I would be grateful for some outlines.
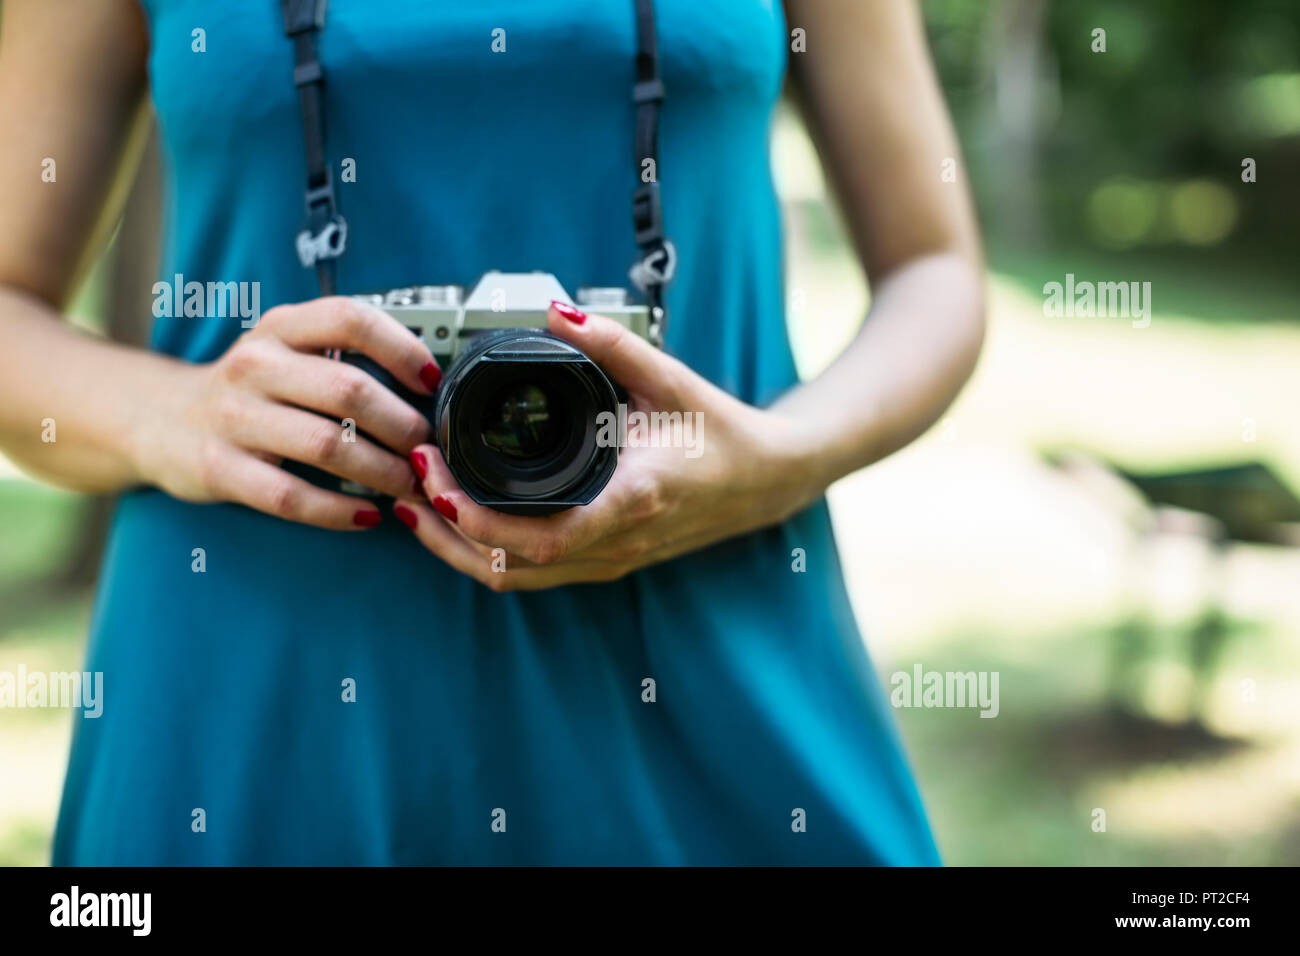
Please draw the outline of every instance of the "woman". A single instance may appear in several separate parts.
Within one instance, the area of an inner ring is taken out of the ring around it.
[[[549,330],[583,349],[628,389],[637,408],[701,413],[703,452],[631,447],[596,502],[548,518],[507,516],[476,505],[455,484],[416,413],[370,377],[321,355],[324,349],[362,350],[409,388],[428,393],[440,375],[423,343],[378,309],[319,294],[292,247],[302,223],[303,133],[279,4],[168,0],[4,0],[0,41],[0,436],[11,459],[65,488],[124,492],[108,546],[85,666],[104,675],[103,717],[78,722],[53,856],[60,864],[411,863],[935,863],[938,856],[888,712],[853,623],[822,494],[829,483],[902,447],[936,420],[971,371],[983,333],[978,240],[964,187],[940,177],[956,150],[912,2],[660,0],[654,5],[665,85],[658,164],[666,225],[679,255],[664,353],[598,316],[552,306]],[[336,279],[342,293],[473,280],[487,270],[553,272],[566,287],[623,285],[631,257],[633,0],[498,0],[477,4],[333,0],[321,36],[328,155],[349,234]],[[873,287],[873,308],[857,339],[817,380],[799,384],[784,329],[779,212],[767,162],[770,117],[786,74],[801,101]],[[256,282],[265,312],[255,327],[218,315],[157,318],[148,353],[78,335],[54,320],[118,211],[120,173],[135,160],[142,107],[152,96],[168,175],[164,276],[199,282]],[[386,517],[371,500],[309,484],[279,466],[300,461],[401,498]],[[340,441],[340,418],[374,440]],[[57,441],[41,441],[43,420],[55,420]]]

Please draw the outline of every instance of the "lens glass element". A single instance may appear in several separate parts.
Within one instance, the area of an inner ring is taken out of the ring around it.
[[[526,382],[517,382],[502,388],[484,407],[481,422],[481,433],[484,444],[493,450],[514,459],[535,460],[546,457],[554,452],[564,429],[559,419],[563,412],[540,386]]]

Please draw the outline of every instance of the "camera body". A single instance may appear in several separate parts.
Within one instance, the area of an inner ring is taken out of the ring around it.
[[[464,287],[457,285],[422,286],[398,288],[379,294],[353,296],[379,307],[419,334],[444,371],[483,332],[526,329],[546,331],[548,306],[553,301],[575,304],[618,322],[642,338],[650,339],[650,317],[647,305],[629,303],[627,290],[620,287],[578,289],[575,302],[554,276],[546,272],[514,273],[491,271],[484,274],[465,298]]]
[[[339,358],[372,374],[428,417],[435,440],[459,485],[475,502],[512,514],[548,514],[591,502],[606,485],[617,463],[618,441],[610,441],[604,423],[614,420],[625,393],[586,354],[547,330],[547,314],[551,301],[574,302],[552,274],[487,272],[465,297],[463,287],[453,285],[409,287],[355,297],[383,309],[420,337],[443,369],[443,378],[434,397],[412,393],[366,356],[348,351]],[[623,288],[579,288],[576,304],[620,323],[642,338],[652,342],[650,307],[630,302]],[[344,482],[341,489],[352,494],[375,494],[356,483]]]

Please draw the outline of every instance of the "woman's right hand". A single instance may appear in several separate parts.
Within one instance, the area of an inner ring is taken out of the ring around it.
[[[92,257],[105,246],[132,178],[147,137],[150,31],[146,16],[135,0],[99,0],[52,4],[38,0],[0,0],[4,52],[0,61],[0,446],[7,459],[53,483],[87,492],[108,493],[146,482],[189,501],[234,501],[286,518],[328,528],[364,528],[380,517],[372,501],[320,489],[276,466],[284,458],[302,461],[391,494],[413,497],[407,452],[426,439],[427,424],[416,411],[360,369],[323,357],[325,348],[355,349],[368,355],[414,391],[428,392],[439,376],[431,355],[400,323],[371,306],[335,297],[271,309],[213,364],[193,365],[74,331],[58,320]],[[33,157],[58,157],[57,176],[44,181],[45,165]],[[343,418],[356,421],[356,442],[344,442]],[[124,274],[121,282],[147,281]]]
[[[442,376],[428,349],[413,333],[380,309],[348,298],[332,297],[273,308],[214,362],[204,365],[170,364],[167,408],[141,409],[131,439],[131,455],[140,481],[159,486],[180,499],[197,502],[232,501],[293,521],[339,530],[371,527],[381,519],[372,501],[323,489],[278,467],[283,458],[305,463],[396,497],[411,497],[414,477],[406,455],[429,437],[425,417],[366,372],[321,354],[326,349],[356,350],[368,356],[417,393],[430,394]],[[344,429],[343,419],[355,421],[355,429]]]

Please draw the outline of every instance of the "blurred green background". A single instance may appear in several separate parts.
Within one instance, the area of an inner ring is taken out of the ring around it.
[[[923,4],[937,66],[959,131],[989,250],[989,337],[976,377],[941,423],[909,449],[836,485],[830,494],[851,594],[883,687],[896,669],[999,673],[1000,715],[982,720],[974,709],[896,710],[945,859],[952,864],[1296,864],[1300,859],[1300,525],[1288,512],[1300,481],[1300,326],[1296,274],[1300,188],[1300,5],[1281,1],[928,0]],[[108,503],[62,493],[20,477],[0,459],[0,671],[79,669]],[[773,150],[787,218],[788,318],[802,372],[812,376],[835,356],[859,326],[870,298],[797,117],[781,110]],[[0,710],[0,863],[45,863],[73,718],[64,710]],[[124,225],[72,312],[78,322],[138,342],[148,305],[131,298],[152,268],[157,166],[147,160]],[[1044,313],[1044,283],[1081,280],[1151,282],[1152,322],[1143,329],[1122,318],[1049,318]],[[1254,472],[1231,472],[1193,507],[1169,507],[1131,476],[1160,476],[1249,464]],[[1255,182],[1242,181],[1244,160],[1254,160]],[[1247,534],[1234,514],[1258,516]]]

